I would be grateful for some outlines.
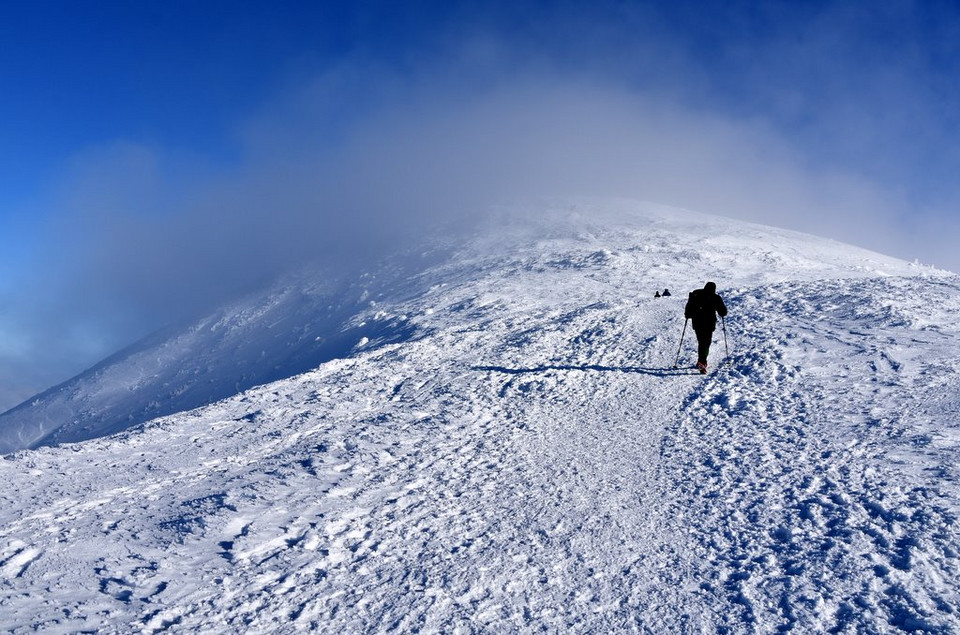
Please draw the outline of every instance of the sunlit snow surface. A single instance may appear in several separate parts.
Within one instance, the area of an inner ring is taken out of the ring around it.
[[[234,632],[387,632],[831,632],[960,631],[960,485],[960,401],[957,372],[960,277],[813,237],[649,206],[587,202],[553,208],[541,221],[514,221],[464,242],[447,260],[408,277],[404,298],[384,293],[351,323],[394,320],[409,327],[406,337],[368,341],[311,371],[107,438],[11,454],[0,465],[5,486],[0,514],[0,630]],[[729,308],[726,337],[718,329],[706,378],[691,372],[695,343],[687,328],[679,369],[674,369],[686,292],[714,279]],[[655,300],[665,286],[675,295]]]

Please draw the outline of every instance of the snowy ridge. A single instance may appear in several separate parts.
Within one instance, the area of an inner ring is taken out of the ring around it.
[[[428,254],[406,261],[390,260],[384,267],[346,281],[328,280],[315,270],[289,277],[260,294],[245,299],[185,327],[168,329],[148,337],[113,356],[88,371],[0,415],[0,452],[59,443],[80,441],[121,431],[159,416],[187,410],[223,399],[253,386],[305,372],[326,361],[351,354],[360,341],[379,343],[412,338],[412,327],[400,316],[391,316],[375,310],[376,300],[386,288],[395,300],[416,291],[403,276],[410,266],[421,266],[434,256]]]
[[[647,207],[583,204],[542,226],[532,222],[473,239],[449,259],[415,277],[424,292],[377,308],[389,315],[405,316],[419,337],[372,346],[309,371],[107,438],[13,454],[0,463],[0,475],[8,484],[0,518],[0,630],[204,631],[449,632],[512,631],[607,632],[875,632],[960,630],[960,485],[960,401],[955,392],[960,278],[807,236]],[[692,373],[689,331],[679,369],[674,369],[685,292],[714,278],[729,306],[727,358],[719,330],[707,378]],[[651,297],[665,286],[672,298]]]

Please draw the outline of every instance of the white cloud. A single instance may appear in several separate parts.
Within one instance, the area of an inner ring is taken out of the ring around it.
[[[35,309],[35,342],[87,356],[75,339],[63,336],[65,321],[94,325],[87,331],[104,353],[168,320],[214,304],[309,258],[348,268],[384,249],[415,238],[439,224],[467,220],[495,204],[542,197],[587,196],[632,197],[809,231],[912,258],[942,262],[953,246],[904,237],[906,196],[897,188],[811,157],[769,119],[732,115],[677,95],[652,94],[590,71],[577,76],[542,70],[486,73],[480,82],[458,75],[456,62],[445,69],[404,75],[353,62],[290,89],[237,127],[239,158],[221,166],[165,148],[120,141],[78,156],[61,190],[59,218],[38,262],[38,285],[51,291],[50,301]]]

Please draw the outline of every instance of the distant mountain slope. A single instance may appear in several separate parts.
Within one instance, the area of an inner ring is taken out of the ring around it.
[[[954,360],[960,352],[960,278],[807,236],[719,219],[626,204],[584,204],[557,210],[545,222],[518,222],[467,241],[443,263],[423,269],[407,298],[377,303],[418,336],[355,350],[303,374],[263,385],[202,408],[162,418],[112,437],[12,454],[0,463],[0,572],[0,631],[369,632],[957,632],[960,628],[960,404]],[[674,370],[686,290],[715,279],[728,304],[727,354],[718,331],[707,377],[691,371],[693,344],[688,338]],[[674,296],[654,298],[666,286]]]
[[[184,328],[170,329],[154,334],[118,353],[71,380],[53,388],[0,415],[0,452],[65,442],[79,441],[117,432],[154,418],[218,401],[253,386],[305,372],[331,359],[346,356],[362,347],[361,342],[378,344],[412,338],[415,329],[402,318],[376,311],[376,299],[386,289],[394,300],[416,292],[415,285],[405,278],[410,261],[395,261],[388,271],[375,271],[349,281],[327,280],[317,273],[294,275],[260,295],[240,301]],[[422,266],[424,258],[415,258],[416,266]]]

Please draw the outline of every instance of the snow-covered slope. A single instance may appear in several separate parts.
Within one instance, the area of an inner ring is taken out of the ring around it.
[[[960,398],[955,391],[960,278],[814,237],[629,203],[583,203],[473,237],[444,261],[404,280],[423,292],[392,299],[385,291],[374,310],[417,334],[357,349],[306,372],[105,439],[11,454],[0,465],[6,486],[0,511],[0,630],[202,631],[455,632],[717,632],[871,632],[960,630],[960,484]],[[686,291],[715,279],[731,311],[726,322],[729,356],[718,330],[709,376],[690,374],[693,346],[688,331],[679,369],[674,369]],[[674,296],[652,297],[666,286]]]
[[[427,283],[444,283],[451,270],[430,271],[429,265],[444,256],[447,248],[431,242],[415,254],[371,264],[367,273],[339,280],[315,271],[299,272],[260,294],[249,297],[185,327],[168,329],[138,342],[71,380],[53,388],[0,415],[0,453],[58,443],[80,441],[111,434],[161,416],[209,404],[259,384],[293,376],[352,353],[359,342],[378,344],[416,337],[416,328],[401,312],[385,313],[377,303],[393,306],[425,292]],[[610,256],[602,250],[615,246],[626,254],[643,253],[647,256],[618,269],[623,273],[647,277],[650,283],[699,283],[698,271],[726,276],[729,285],[748,272],[743,282],[838,275],[868,275],[904,271],[904,264],[878,255],[812,237],[727,221],[691,212],[644,206],[642,212],[643,234],[636,235],[637,225],[617,228],[623,217],[642,213],[636,205],[607,203],[581,210],[591,217],[604,216],[603,225],[594,228],[575,212],[552,214],[547,228],[542,222],[519,222],[513,214],[505,215],[510,227],[475,239],[471,259],[450,262],[452,268],[470,276],[479,256],[492,255],[483,266],[496,268],[506,264],[526,247],[522,241],[600,231],[604,240],[596,240],[598,265]],[[640,289],[626,287],[623,292],[650,296],[650,286]],[[519,240],[506,245],[502,242],[519,231]],[[563,269],[562,261],[548,265]]]
[[[218,401],[253,386],[299,374],[332,359],[351,354],[361,341],[376,343],[403,340],[413,336],[412,328],[403,318],[388,316],[376,310],[376,300],[387,290],[394,302],[420,290],[404,276],[410,269],[419,270],[438,255],[429,253],[403,259],[393,258],[370,271],[347,280],[331,279],[313,270],[292,275],[258,295],[252,295],[186,327],[165,329],[122,351],[80,375],[0,415],[0,452],[93,438],[121,431],[159,416],[179,412]]]

